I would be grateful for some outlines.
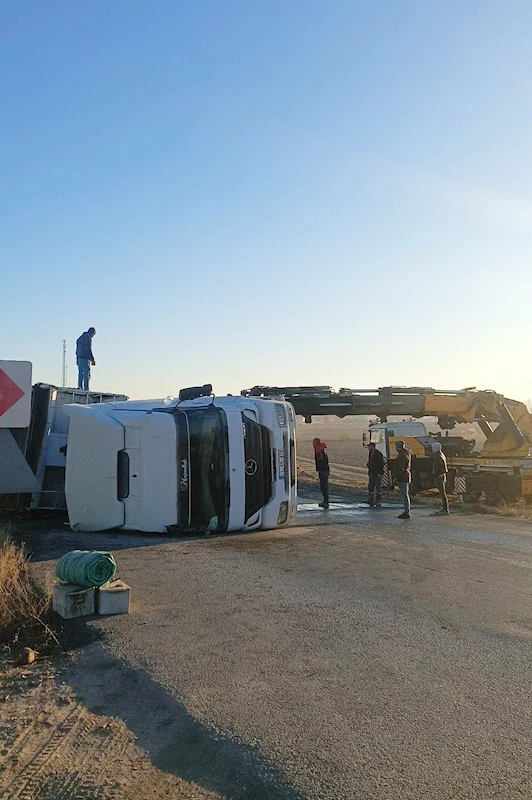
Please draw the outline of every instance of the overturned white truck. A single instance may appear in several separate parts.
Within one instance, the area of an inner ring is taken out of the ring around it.
[[[181,391],[179,399],[101,403],[96,405],[65,405],[62,410],[69,418],[65,493],[71,528],[86,531],[118,528],[151,532],[181,531],[185,532],[250,530],[284,525],[296,516],[297,490],[295,448],[295,415],[292,406],[284,400],[234,396],[214,397],[210,385]]]

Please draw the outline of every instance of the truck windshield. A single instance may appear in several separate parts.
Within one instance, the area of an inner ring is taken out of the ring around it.
[[[227,527],[229,498],[227,464],[228,455],[227,426],[224,412],[212,406],[204,408],[179,411],[176,416],[179,436],[179,459],[180,463],[178,492],[179,500],[179,527],[215,530],[222,530]]]
[[[246,492],[245,507],[245,516],[246,524],[268,502],[272,494],[272,457],[268,431],[265,427],[257,423],[245,413],[242,415],[245,461],[245,488]],[[286,469],[288,472],[288,452],[285,452],[285,459]],[[288,439],[285,437],[285,449],[288,449]]]

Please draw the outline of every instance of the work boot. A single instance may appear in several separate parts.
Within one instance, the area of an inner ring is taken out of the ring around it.
[[[319,506],[320,507],[324,509],[329,509],[329,503],[324,501],[323,501],[318,504]]]
[[[368,499],[367,504],[368,502],[368,506],[372,507],[374,506],[374,502],[373,499]]]
[[[448,510],[443,510],[443,509],[434,513],[434,516],[448,516],[450,515],[450,511]]]
[[[380,500],[378,500],[375,505],[376,508],[382,508],[382,504]]]
[[[410,514],[403,512],[402,514],[397,517],[400,519],[410,519]]]

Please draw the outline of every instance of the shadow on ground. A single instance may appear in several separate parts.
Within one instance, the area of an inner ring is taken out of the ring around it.
[[[122,550],[156,546],[160,544],[188,542],[194,539],[204,539],[206,536],[196,534],[187,536],[129,531],[80,532],[69,529],[67,515],[41,515],[37,511],[34,515],[20,516],[12,520],[10,536],[16,541],[24,545],[33,563],[57,559],[70,550],[96,550],[116,552]],[[214,538],[210,534],[208,538]]]
[[[208,727],[193,717],[179,701],[141,669],[134,669],[115,657],[96,639],[74,656],[69,665],[59,673],[59,678],[67,681],[83,704],[92,712],[121,719],[136,737],[138,745],[147,752],[153,765],[166,772],[220,794],[231,800],[303,800],[304,796],[289,786],[283,774],[263,759],[257,749]]]

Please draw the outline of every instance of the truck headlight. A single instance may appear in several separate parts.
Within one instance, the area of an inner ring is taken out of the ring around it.
[[[283,405],[276,403],[275,405],[277,421],[280,427],[287,427],[287,423],[285,409]]]
[[[279,525],[286,523],[288,516],[288,501],[283,501],[280,506],[280,508],[277,523]]]

